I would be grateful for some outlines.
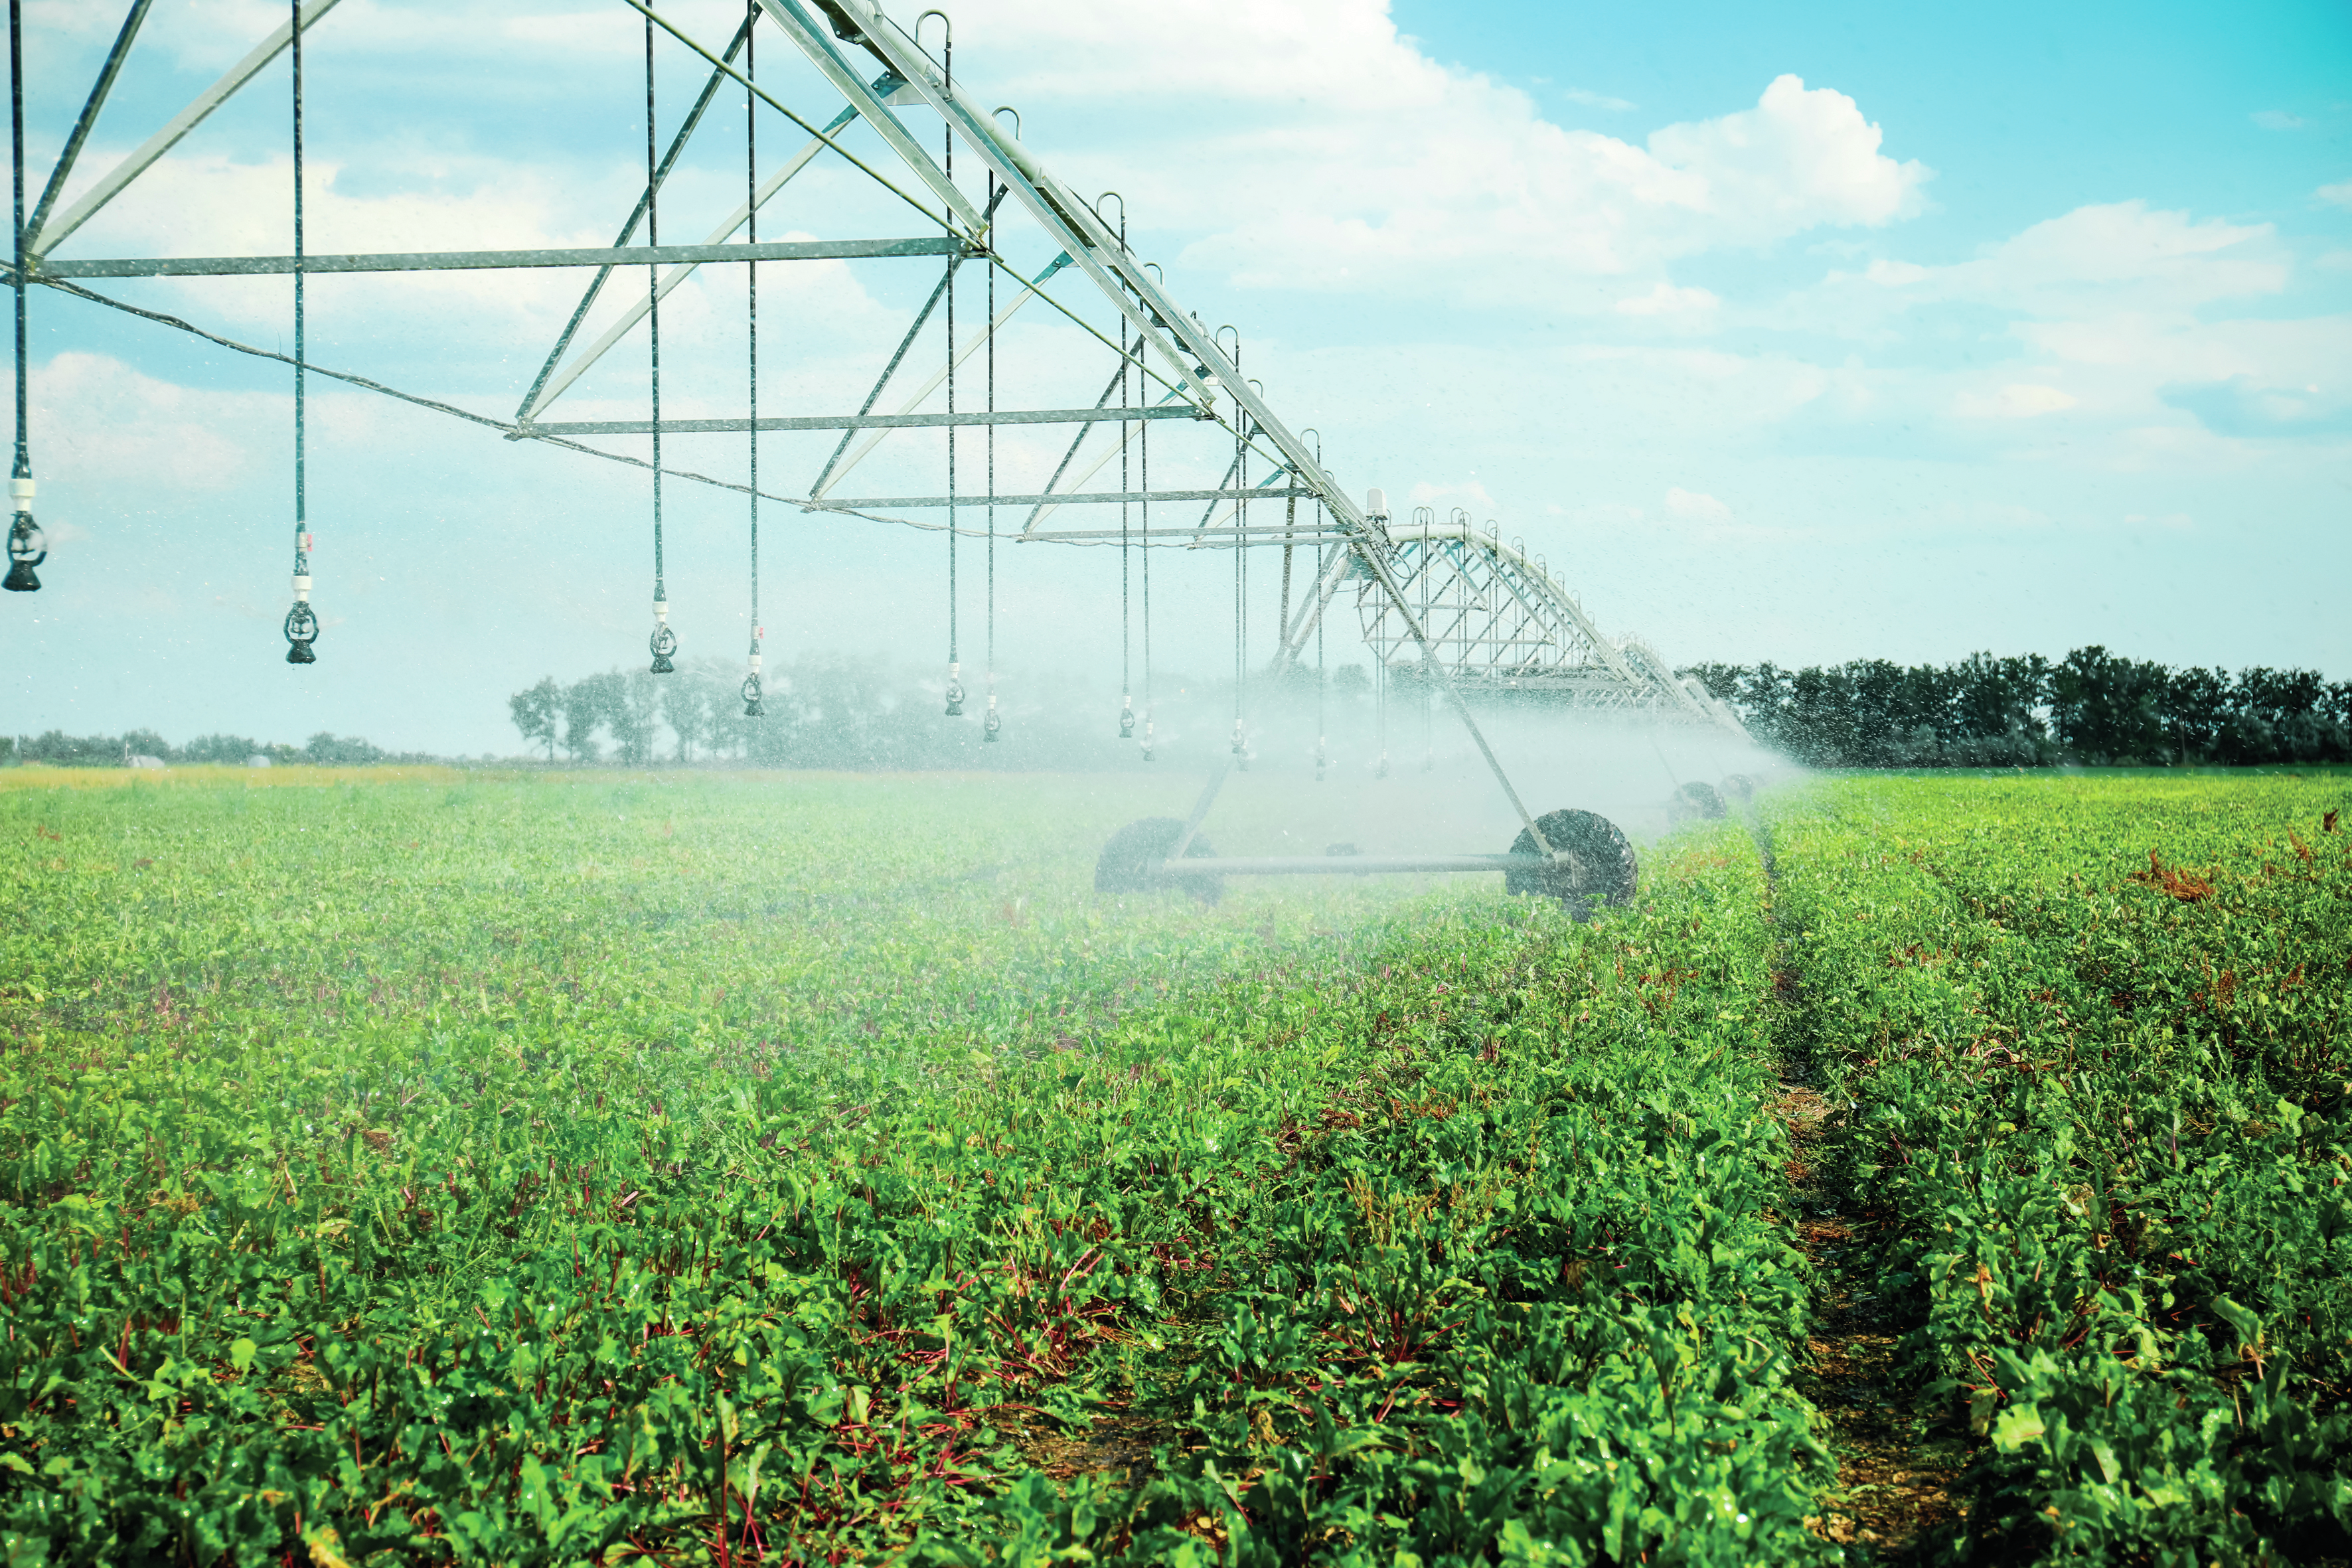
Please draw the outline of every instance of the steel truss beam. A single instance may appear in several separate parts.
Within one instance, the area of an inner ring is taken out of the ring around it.
[[[620,266],[658,264],[882,258],[971,254],[965,243],[947,236],[912,238],[467,251],[215,258],[178,258],[43,260],[28,271],[33,277],[112,278],[348,273]]]
[[[1247,492],[1228,489],[1164,489],[1042,494],[963,492],[951,496],[887,497],[844,500],[824,499],[824,504],[844,509],[970,507],[1034,505],[1048,499],[1060,505],[1155,501],[1221,500],[1241,495],[1264,496],[1313,495],[1304,489],[1270,492]],[[1192,530],[1181,531],[1189,540]]]
[[[1132,419],[1198,419],[1197,411],[1188,405],[1141,410],[1100,409],[985,410],[955,413],[829,416],[663,420],[658,426],[664,435],[793,430],[843,430],[984,426],[1116,423]],[[530,427],[533,434],[570,436],[651,433],[652,421],[533,422]]]

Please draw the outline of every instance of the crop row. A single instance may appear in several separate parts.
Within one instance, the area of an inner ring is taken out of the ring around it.
[[[906,1548],[945,1560],[1077,1547],[1139,1562],[1221,1553],[1240,1560],[1623,1560],[1672,1540],[1697,1560],[1801,1554],[1820,1458],[1791,1384],[1805,1287],[1777,1217],[1780,1131],[1761,1114],[1770,989],[1757,863],[1727,828],[1662,861],[1640,908],[1596,926],[1485,891],[1407,898],[1360,884],[1117,906],[1083,891],[1084,861],[1030,846],[1121,807],[1045,787],[966,816],[884,787],[796,801],[719,781],[671,788],[600,784],[0,795],[9,901],[0,1150],[0,1522],[16,1552],[66,1561],[611,1560],[848,1561]],[[1124,1462],[1070,1442],[1089,1430],[1130,1433]]]
[[[1803,1011],[1790,1030],[1829,1058],[1850,1179],[1888,1270],[1879,1288],[1918,1325],[1910,1342],[1919,1370],[1959,1400],[1980,1443],[1966,1477],[1967,1517],[1950,1552],[1979,1561],[2284,1562],[2345,1554],[2352,1535],[2352,1121],[2351,852],[2334,817],[2339,792],[2321,783],[2239,788],[2144,780],[2017,784],[1840,783],[1774,803],[1782,917],[1797,928]]]

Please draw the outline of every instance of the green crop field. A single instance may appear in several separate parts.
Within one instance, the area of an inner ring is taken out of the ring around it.
[[[1119,824],[1168,806],[1130,778],[183,771],[148,779],[18,768],[0,784],[0,1539],[9,1563],[1712,1563],[1873,1561],[2288,1563],[2352,1554],[2352,821],[2343,776],[1822,778],[1644,847],[1641,896],[1589,924],[1476,878],[1235,880],[1221,903],[1092,891],[1093,854]],[[1271,842],[1299,808],[1241,794],[1237,834]]]

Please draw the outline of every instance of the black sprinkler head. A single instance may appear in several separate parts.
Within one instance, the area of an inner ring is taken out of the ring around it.
[[[18,511],[15,515],[8,535],[7,551],[11,564],[2,586],[8,592],[37,592],[42,586],[33,569],[46,561],[46,534],[34,521],[29,511]]]
[[[289,664],[306,665],[317,662],[311,647],[320,633],[319,622],[307,599],[298,599],[289,609],[281,630],[290,645],[285,659]]]

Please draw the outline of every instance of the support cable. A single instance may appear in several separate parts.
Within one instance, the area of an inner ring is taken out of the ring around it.
[[[572,438],[544,434],[527,426],[408,392],[365,376],[298,360],[292,355],[231,339],[169,314],[148,310],[94,291],[66,279],[45,276],[34,279],[47,288],[194,336],[224,349],[294,367],[299,363],[308,372],[495,431],[512,440],[521,439],[647,471],[653,467],[646,458],[600,448]],[[882,516],[853,508],[762,490],[758,492],[761,500],[929,531],[941,531],[945,525],[914,519]],[[751,494],[748,485],[693,470],[667,468],[661,470],[667,477],[740,494]]]
[[[668,607],[664,574],[659,289],[659,264],[648,263],[650,384],[654,568],[653,610],[656,625],[647,642],[652,658],[650,671],[656,675],[675,672],[671,658],[678,641],[667,623]],[[646,228],[649,246],[658,246],[658,168],[656,114],[655,18],[647,12],[645,39],[646,168]]]
[[[1317,783],[1324,782],[1328,760],[1328,685],[1325,661],[1324,616],[1318,610],[1315,624],[1317,645],[1317,721],[1318,740],[1315,759]],[[1328,544],[1318,543],[1317,583],[1318,595],[1328,568]]]
[[[757,295],[758,261],[747,265],[747,373],[748,413],[750,600],[751,627],[747,675],[740,689],[746,718],[763,717],[761,647],[763,636],[759,602],[759,440],[758,379],[759,359]],[[746,92],[746,181],[748,217],[747,243],[757,245],[758,183],[756,130],[757,93]],[[756,77],[755,38],[759,0],[747,0],[743,58],[747,80]]]
[[[319,621],[310,604],[311,541],[307,523],[306,476],[307,377],[302,364],[306,355],[304,163],[304,66],[301,0],[290,0],[293,20],[291,31],[291,132],[293,186],[293,312],[295,371],[293,492],[294,514],[293,600],[281,628],[289,645],[285,661],[297,666],[316,662],[312,646],[320,632]]]
[[[1139,492],[1147,498],[1139,503],[1143,677],[1144,705],[1141,756],[1148,763],[1154,759],[1154,689],[1151,632],[1151,558],[1150,553],[1149,447],[1152,423],[1145,421],[1138,436]]]
[[[1289,611],[1291,595],[1297,498],[1294,494],[1286,500],[1277,621],[1276,626],[1278,639],[1286,639],[1290,621]],[[1278,649],[1278,658],[1286,650]]]
[[[32,520],[31,502],[36,490],[29,462],[26,264],[26,247],[21,0],[9,0],[9,54],[12,118],[12,169],[14,197],[15,393],[15,450],[11,493],[12,520],[7,537],[8,569],[4,588],[16,592],[37,592],[41,585],[34,570],[46,560],[46,535]]]
[[[985,641],[987,700],[982,726],[984,742],[997,742],[1003,725],[996,692],[996,614],[995,593],[996,517],[995,425],[992,422],[985,426],[987,521],[985,615]],[[985,396],[988,413],[995,413],[996,270],[989,268],[986,274]],[[987,174],[989,210],[992,212],[998,196],[992,169]]]
[[[1425,663],[1421,672],[1424,678],[1421,683],[1420,701],[1424,732],[1424,772],[1433,771],[1433,696],[1427,677],[1430,672]],[[1433,567],[1434,555],[1429,531],[1425,530],[1421,548],[1422,570],[1421,575],[1422,623],[1425,628],[1430,625],[1430,576]]]
[[[956,478],[957,428],[952,422],[947,427],[947,437],[949,678],[945,694],[945,716],[961,717],[965,693],[960,677],[958,610],[957,496]],[[945,279],[946,410],[950,416],[956,412],[956,348],[954,278],[960,258],[951,254],[947,259]],[[943,124],[944,174],[950,188],[954,186],[953,126]],[[946,79],[951,90],[951,29],[944,45]],[[953,234],[952,220],[945,220],[950,233]]]
[[[1245,677],[1245,596],[1247,548],[1244,536],[1237,535],[1234,552],[1233,640],[1234,644],[1234,720],[1230,748],[1234,768],[1246,772],[1247,760],[1244,717],[1244,684]],[[1246,477],[1242,433],[1236,430],[1236,472],[1245,489]],[[1240,520],[1245,527],[1245,517]]]
[[[1136,721],[1132,704],[1131,661],[1131,637],[1129,621],[1131,556],[1129,534],[1129,502],[1124,498],[1130,489],[1129,443],[1135,434],[1131,423],[1124,421],[1120,427],[1120,559],[1122,666],[1121,670],[1121,706],[1118,722],[1119,739],[1132,739]],[[1118,374],[1118,389],[1122,411],[1131,408],[1129,356],[1121,355]],[[1119,237],[1122,252],[1127,247],[1124,200],[1122,196]]]

